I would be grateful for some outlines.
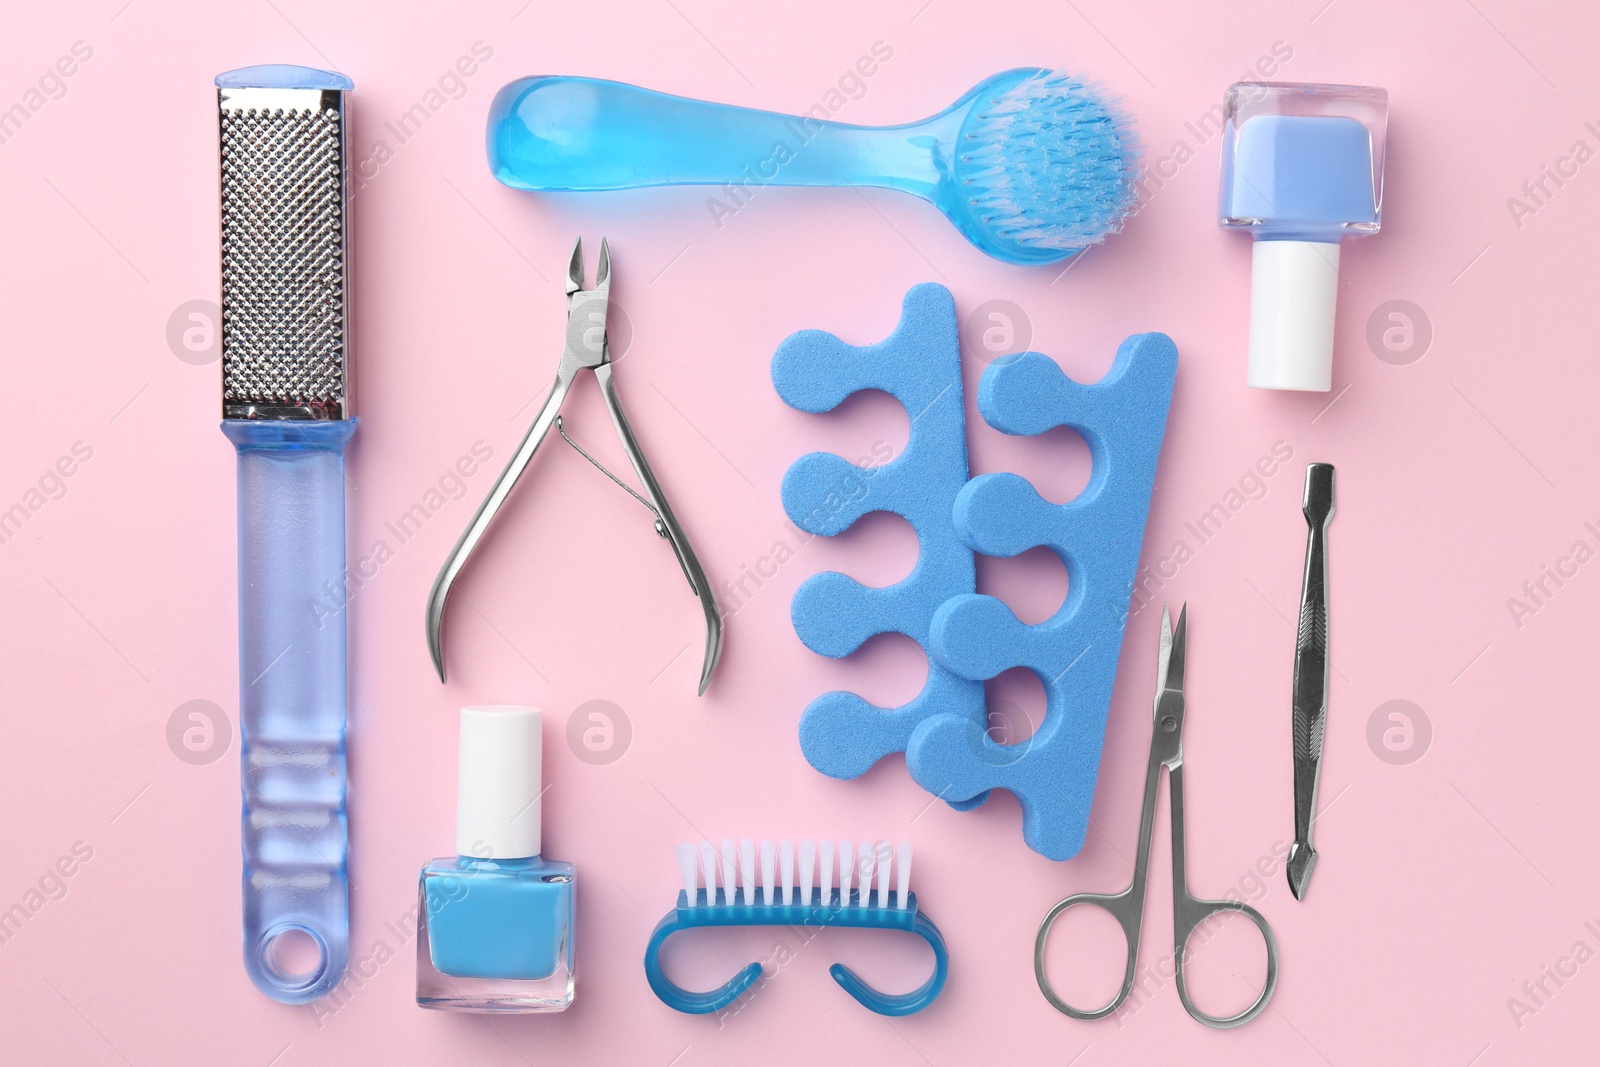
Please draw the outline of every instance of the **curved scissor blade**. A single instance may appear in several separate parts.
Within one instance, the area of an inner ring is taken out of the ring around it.
[[[1168,609],[1164,604],[1158,664],[1158,680],[1153,703],[1154,726],[1151,744],[1151,759],[1166,766],[1175,773],[1182,760],[1182,732],[1185,703],[1183,690],[1186,643],[1186,605],[1181,606],[1177,624],[1173,627]],[[1173,778],[1173,788],[1177,789],[1177,779]]]
[[[603,236],[597,269],[595,285],[595,289],[609,289],[610,276],[610,260],[608,240]]]
[[[1159,702],[1166,690],[1166,667],[1173,658],[1173,618],[1163,602],[1162,609],[1162,641],[1155,651],[1155,699]]]
[[[1181,607],[1176,627],[1164,637],[1163,648],[1164,657],[1160,677],[1162,690],[1182,694],[1184,687],[1184,678],[1186,659],[1186,603]]]

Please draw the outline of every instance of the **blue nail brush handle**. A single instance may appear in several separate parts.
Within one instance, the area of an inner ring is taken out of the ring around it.
[[[237,448],[240,678],[240,726],[243,768],[244,948],[247,971],[262,992],[286,1003],[305,1003],[327,994],[343,978],[349,950],[345,733],[347,708],[345,585],[344,451],[357,426],[354,419],[323,421],[223,421],[222,430]],[[271,941],[289,930],[304,933],[316,944],[321,957],[307,974],[290,974],[272,959]]]

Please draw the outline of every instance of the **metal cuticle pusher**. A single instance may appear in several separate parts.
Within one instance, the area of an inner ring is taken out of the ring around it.
[[[1293,764],[1295,836],[1287,864],[1289,886],[1297,900],[1304,899],[1318,856],[1311,842],[1326,725],[1329,673],[1326,532],[1335,511],[1335,473],[1333,465],[1312,462],[1307,469],[1302,509],[1308,524],[1308,538],[1296,644],[1292,701]]]

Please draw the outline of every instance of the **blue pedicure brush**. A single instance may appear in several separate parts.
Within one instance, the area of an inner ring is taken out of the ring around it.
[[[491,172],[509,187],[536,190],[593,191],[676,184],[826,186],[876,186],[911,193],[937,206],[974,245],[997,259],[1024,265],[1065,259],[1115,232],[1135,207],[1138,148],[1127,117],[1094,86],[1064,73],[1021,67],[986,78],[946,110],[923,121],[892,127],[865,127],[675,97],[616,82],[577,77],[545,76],[520,79],[503,87],[493,101],[487,129]]]
[[[837,963],[829,967],[832,978],[862,1006],[885,1016],[905,1016],[924,1009],[940,995],[948,974],[948,954],[942,934],[919,907],[916,895],[908,890],[912,853],[911,843],[839,841],[837,868],[833,841],[760,841],[759,854],[753,840],[723,839],[720,850],[710,841],[680,844],[676,850],[684,885],[674,908],[657,924],[647,947],[644,963],[651,990],[667,1005],[686,1014],[708,1014],[724,1010],[764,977],[762,963],[749,963],[719,989],[697,993],[679,987],[666,976],[659,957],[666,939],[681,931],[707,927],[750,926],[784,926],[808,941],[825,926],[905,931],[924,939],[934,953],[934,971],[918,989],[904,994],[885,994],[866,984],[852,969]]]
[[[221,200],[223,431],[237,449],[241,757],[243,762],[244,948],[247,971],[260,990],[281,1002],[303,1003],[325,995],[341,981],[348,960],[349,914],[347,887],[345,557],[343,453],[356,428],[348,398],[348,162],[344,98],[352,83],[341,74],[276,64],[237,70],[218,76]],[[311,938],[319,957],[308,973],[292,974],[274,959],[277,938],[296,933]]]

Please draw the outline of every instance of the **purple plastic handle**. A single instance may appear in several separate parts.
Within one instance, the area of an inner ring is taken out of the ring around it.
[[[345,746],[347,703],[345,585],[344,450],[356,428],[356,421],[225,421],[221,428],[237,448],[241,747],[242,751],[245,963],[252,979],[265,994],[285,1003],[304,1003],[329,993],[345,974],[349,944],[347,783]],[[309,936],[319,950],[319,961],[305,974],[290,974],[273,959],[272,941],[293,930]]]

